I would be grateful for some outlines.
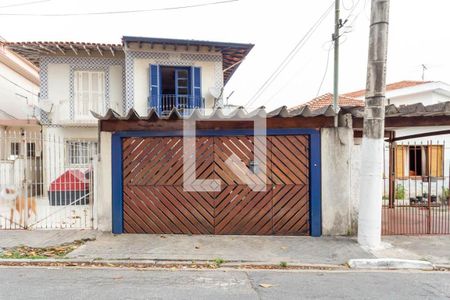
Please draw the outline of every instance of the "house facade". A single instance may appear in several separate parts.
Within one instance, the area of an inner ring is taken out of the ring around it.
[[[50,155],[65,153],[67,164],[77,166],[88,163],[88,153],[95,153],[98,145],[97,120],[92,116],[91,111],[102,115],[110,108],[122,115],[132,107],[141,115],[146,115],[152,108],[161,116],[167,115],[175,106],[178,110],[197,108],[212,108],[221,105],[221,93],[224,85],[254,45],[203,41],[151,38],[123,36],[121,44],[78,43],[68,42],[34,42],[6,43],[9,49],[26,58],[39,68],[39,76],[41,80],[39,101],[37,105],[40,111],[39,117],[45,134],[59,137],[66,142],[60,144],[64,149],[52,149]],[[53,169],[50,164],[47,169]]]
[[[153,112],[164,119],[175,108],[180,115],[194,108],[211,109],[222,105],[222,89],[253,46],[249,44],[123,36],[121,43],[113,44],[65,42],[4,42],[4,49],[26,63],[35,73],[35,77],[41,88],[34,90],[35,98],[28,103],[40,127],[34,137],[35,148],[30,149],[43,159],[29,167],[38,170],[40,177],[30,181],[24,197],[36,196],[37,215],[34,221],[27,224],[11,224],[12,228],[21,228],[25,226],[51,228],[88,228],[93,226],[94,215],[92,187],[96,185],[93,173],[99,148],[98,120],[92,114],[103,114],[110,109],[121,115],[133,109],[142,116]],[[15,141],[3,142],[8,149],[16,150]],[[17,107],[16,102],[6,105],[22,112],[27,110]],[[30,133],[26,129],[19,127],[27,137]]]

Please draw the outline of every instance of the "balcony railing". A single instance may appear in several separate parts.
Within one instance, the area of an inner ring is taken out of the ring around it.
[[[161,115],[167,115],[172,109],[176,107],[180,112],[191,109],[204,107],[204,98],[198,97],[200,96],[186,95],[163,94],[158,96],[159,99],[156,101],[151,101],[151,103],[157,103],[156,107],[149,107],[154,109]]]

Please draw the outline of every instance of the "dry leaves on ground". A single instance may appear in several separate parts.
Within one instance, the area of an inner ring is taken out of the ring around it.
[[[56,258],[60,258],[64,257],[71,252],[86,242],[88,240],[76,240],[76,241],[55,246],[36,248],[38,247],[20,246],[9,248],[5,248],[0,254],[0,258],[7,259],[35,259]]]

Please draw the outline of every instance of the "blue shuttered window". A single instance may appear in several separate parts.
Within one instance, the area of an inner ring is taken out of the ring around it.
[[[202,99],[201,86],[201,68],[197,67],[181,67],[169,66],[149,65],[149,89],[148,108],[154,108],[159,114],[167,114],[174,106],[179,109],[198,108],[202,108],[204,104]]]
[[[159,111],[159,107],[158,106],[159,102],[160,84],[159,65],[150,65],[149,70],[150,85],[149,99],[148,104],[149,108],[153,107],[154,108],[158,111]]]
[[[198,67],[192,67],[191,73],[192,79],[192,95],[194,103],[194,107],[202,108],[201,85],[201,69]]]

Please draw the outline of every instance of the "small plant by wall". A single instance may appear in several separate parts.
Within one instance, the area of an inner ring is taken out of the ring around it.
[[[395,199],[402,200],[405,198],[405,190],[404,186],[403,186],[399,184],[397,184],[395,190]]]
[[[444,204],[444,205],[449,203],[450,193],[450,189],[443,186],[442,189],[442,194],[439,196],[440,200],[441,203]]]

